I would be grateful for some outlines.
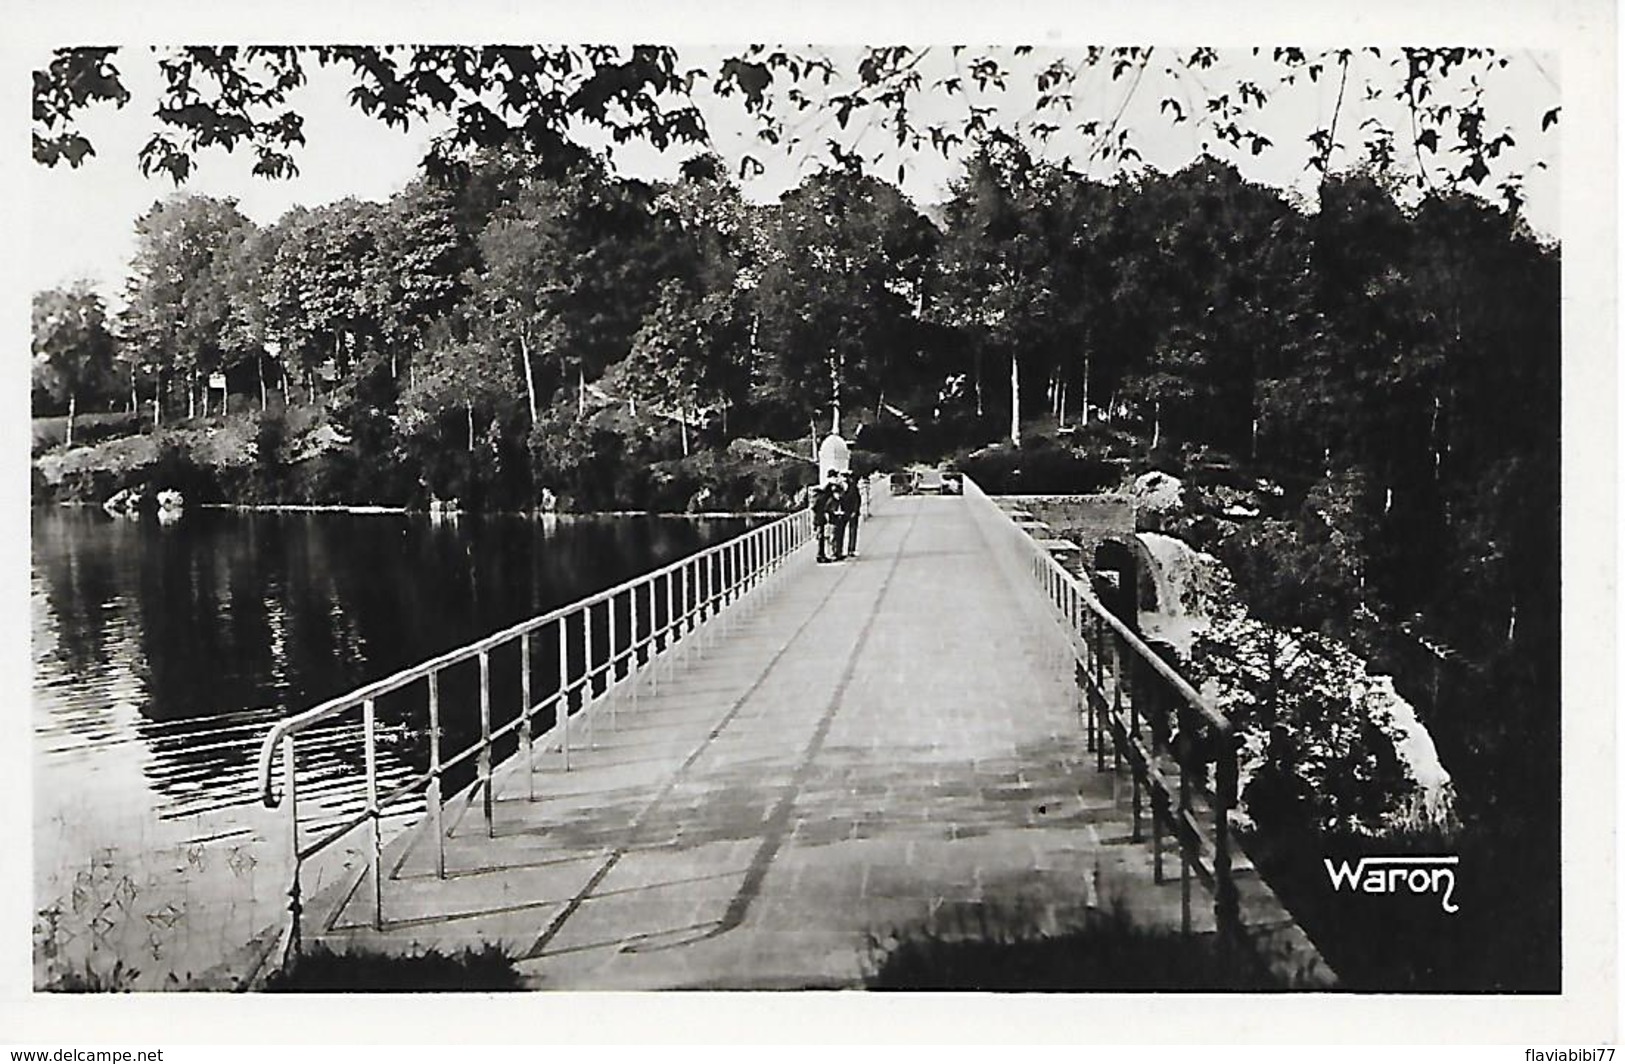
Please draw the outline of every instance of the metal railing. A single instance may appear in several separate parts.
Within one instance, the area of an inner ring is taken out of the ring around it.
[[[1171,836],[1179,848],[1182,931],[1191,931],[1191,879],[1193,871],[1213,895],[1216,926],[1222,938],[1232,940],[1239,931],[1239,904],[1233,874],[1234,845],[1228,816],[1237,803],[1238,766],[1237,739],[1230,723],[1099,600],[1085,580],[1069,571],[967,477],[963,493],[991,546],[1037,586],[1068,633],[1086,720],[1086,749],[1096,755],[1096,769],[1104,772],[1108,737],[1114,772],[1126,761],[1132,778],[1132,838],[1144,842],[1148,806],[1155,882],[1164,882],[1164,836]],[[998,551],[1001,540],[1013,549]]]
[[[712,618],[779,575],[793,554],[813,537],[810,511],[802,510],[712,547],[369,684],[278,722],[264,741],[258,759],[258,787],[265,806],[286,808],[291,877],[284,957],[299,951],[303,905],[301,871],[305,863],[357,829],[368,826],[366,877],[372,883],[371,922],[383,928],[383,819],[423,791],[428,825],[436,840],[436,875],[446,877],[445,783],[458,769],[474,771],[467,799],[480,795],[486,834],[495,835],[493,772],[505,761],[496,754],[507,746],[524,759],[528,797],[534,801],[536,753],[557,750],[569,769],[574,730],[585,726],[590,737],[598,705],[607,708],[613,725],[620,690],[630,687],[634,700],[643,671],[658,684],[657,662],[675,663],[674,652],[702,646]],[[392,788],[381,794],[379,701],[389,695],[426,698],[427,769],[387,780]],[[442,679],[453,667],[478,664],[478,739],[448,758],[441,745],[457,715],[474,713],[474,705],[455,704],[449,721],[442,709]],[[332,795],[337,775],[351,788],[363,787],[359,811],[350,808],[319,828],[302,831],[300,802],[307,785]],[[517,645],[518,689],[513,719],[493,729],[493,655],[510,655]],[[358,709],[361,766],[331,764],[335,729],[351,730]],[[538,686],[535,665],[545,657],[556,657],[556,677]],[[309,753],[323,752],[326,764],[301,770],[301,740],[309,738]],[[280,752],[282,789],[276,792],[276,761]],[[552,688],[538,697],[537,686]]]

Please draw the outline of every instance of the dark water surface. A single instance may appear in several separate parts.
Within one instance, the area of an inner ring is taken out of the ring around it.
[[[176,523],[110,518],[95,509],[53,508],[33,511],[31,585],[33,687],[36,970],[58,950],[53,941],[96,941],[110,949],[136,932],[154,970],[180,958],[174,928],[216,927],[212,940],[263,917],[277,891],[262,848],[275,816],[257,805],[254,776],[259,745],[276,719],[737,534],[748,526],[743,519],[475,516],[438,520],[419,515],[189,511]],[[408,771],[420,750],[383,752],[384,778]],[[262,900],[257,904],[216,919],[215,909],[238,893]]]

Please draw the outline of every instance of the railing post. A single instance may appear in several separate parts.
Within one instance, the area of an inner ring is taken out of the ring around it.
[[[1142,800],[1139,769],[1131,760],[1130,771],[1132,791],[1133,825],[1132,837],[1135,842],[1143,841],[1142,816]],[[1131,681],[1129,696],[1130,700],[1130,718],[1126,725],[1126,741],[1136,747],[1139,741],[1139,702]],[[1117,696],[1121,699],[1124,681],[1121,655],[1119,656],[1117,674]],[[1131,657],[1129,669],[1131,678],[1134,671],[1133,660]]]
[[[568,613],[559,615],[557,622],[558,638],[559,684],[555,705],[556,726],[560,729],[562,759],[565,772],[570,770],[570,701],[568,655]]]
[[[1160,814],[1167,796],[1150,787],[1151,774],[1148,770],[1146,788],[1150,809],[1150,826],[1152,838],[1154,883],[1163,884],[1165,877],[1163,855],[1163,845],[1162,818]],[[1157,765],[1157,756],[1153,751],[1148,760],[1148,767]],[[1148,701],[1155,697],[1148,695]]]
[[[719,559],[719,553],[709,553],[704,556],[702,564],[702,582],[704,601],[701,617],[702,625],[708,623],[713,616],[718,583],[717,570]],[[704,634],[702,634],[701,646],[704,646]]]
[[[606,600],[605,605],[607,613],[607,672],[605,691],[609,710],[611,730],[618,730],[617,704],[618,700],[618,629],[616,603],[616,596],[612,594]]]
[[[1178,701],[1177,716],[1178,728],[1174,746],[1176,759],[1180,768],[1179,811],[1175,836],[1180,849],[1181,901],[1181,919],[1182,933],[1187,936],[1191,933],[1191,855],[1185,833],[1190,811],[1190,763],[1194,750],[1191,706],[1182,696]]]
[[[640,651],[638,598],[640,587],[645,585],[634,584],[629,590],[629,641],[630,655],[628,665],[628,675],[634,712],[637,707],[640,687],[638,672],[641,667],[639,659]]]
[[[713,582],[712,577],[712,564],[714,556],[705,554],[699,562],[698,582],[697,628],[696,650],[703,652],[707,633],[703,627],[709,618]]]
[[[694,563],[692,558],[683,561],[679,568],[681,587],[682,619],[681,617],[682,633],[685,636],[693,630],[694,622],[689,602],[691,595],[691,585],[692,581],[689,572],[691,567]]]
[[[1145,711],[1143,717],[1151,732],[1150,751],[1148,758],[1148,767],[1156,766],[1165,750],[1163,721],[1167,718],[1163,701],[1165,693],[1156,673],[1148,663],[1136,657],[1139,680],[1134,691],[1135,704],[1144,703]],[[1161,813],[1168,795],[1150,791],[1151,828],[1154,865],[1154,883],[1161,884],[1164,880]],[[1149,785],[1151,775],[1148,770],[1147,776]]]
[[[660,621],[659,598],[659,576],[654,576],[649,583],[649,643],[648,647],[649,679],[652,695],[658,691],[660,669],[662,664],[658,659],[664,652],[667,641],[666,626],[669,622],[669,612],[665,624]],[[669,586],[670,573],[666,574]]]
[[[483,811],[488,837],[494,838],[493,796],[492,791],[491,724],[490,664],[488,650],[481,650],[478,655],[480,679],[480,717],[481,735],[478,768],[483,794]]]
[[[290,926],[288,946],[285,956],[298,956],[302,947],[302,927],[301,862],[300,852],[297,796],[296,737],[290,732],[284,736],[282,746],[284,766],[284,801],[288,808],[288,836],[290,867],[289,907]]]
[[[1238,783],[1237,736],[1225,728],[1215,735],[1215,744],[1217,748],[1215,780],[1214,841],[1215,918],[1221,944],[1227,945],[1239,939],[1239,902],[1232,875],[1232,858],[1230,847],[1229,811],[1236,806]]]
[[[607,657],[606,661],[607,671],[605,687],[606,694],[618,686],[619,675],[618,662],[619,648],[619,627],[616,606],[616,594],[611,594],[605,601],[607,616]]]
[[[527,800],[535,801],[534,774],[534,752],[532,722],[532,676],[531,633],[527,631],[521,636],[521,695],[522,709],[521,730],[522,742],[525,750],[527,783]]]
[[[1099,694],[1102,704],[1105,700],[1104,667],[1104,655],[1108,631],[1103,618],[1098,613],[1093,616],[1095,636],[1092,656],[1096,690]],[[1105,767],[1104,757],[1105,747],[1105,730],[1097,719],[1097,741],[1096,745],[1097,771],[1103,771]],[[1114,736],[1114,764],[1116,758]]]
[[[370,844],[367,856],[373,884],[373,929],[382,930],[382,891],[381,828],[378,798],[376,751],[376,713],[374,699],[365,699],[363,703],[367,811],[371,825]]]
[[[430,737],[430,770],[429,797],[432,826],[436,839],[436,878],[445,879],[445,833],[443,819],[443,799],[439,675],[437,670],[428,673],[428,708]]]
[[[586,609],[582,609],[582,665],[582,715],[587,721],[587,746],[598,748],[598,727],[593,719],[593,701],[597,696],[593,690],[593,674],[597,673],[593,665],[593,607],[589,602]]]

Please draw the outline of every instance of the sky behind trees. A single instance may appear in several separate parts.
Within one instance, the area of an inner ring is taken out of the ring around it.
[[[1369,105],[1358,88],[1366,83],[1396,85],[1398,78],[1383,59],[1354,55],[1347,93],[1332,72],[1282,86],[1280,65],[1252,56],[1248,48],[1221,49],[1219,66],[1176,84],[1153,76],[1142,86],[1134,78],[1111,78],[1105,63],[1088,73],[1075,86],[1081,107],[1115,116],[1151,168],[1172,172],[1208,148],[1236,163],[1248,178],[1293,191],[1311,202],[1318,174],[1308,163],[1314,149],[1305,139],[1344,97],[1333,170],[1359,163],[1363,123],[1372,118],[1398,129],[1404,118],[1395,100]],[[134,98],[122,110],[103,105],[87,111],[82,125],[98,152],[81,167],[29,168],[32,288],[88,279],[115,304],[133,248],[133,221],[155,201],[177,191],[167,176],[141,177],[135,158],[150,132],[159,79],[149,50],[127,45],[114,59]],[[293,205],[317,206],[349,196],[381,201],[412,178],[432,136],[449,124],[434,117],[403,133],[363,114],[346,99],[354,78],[335,68],[312,68],[310,82],[290,101],[306,118],[307,144],[295,153],[301,176],[287,181],[254,177],[249,153],[200,152],[197,171],[180,191],[236,198],[248,217],[267,225]],[[696,92],[717,152],[734,167],[747,154],[763,162],[763,173],[742,183],[747,198],[772,201],[829,158],[828,142],[877,158],[870,169],[923,205],[942,201],[964,151],[901,150],[861,115],[843,127],[830,108],[790,111],[780,84],[772,89],[789,134],[802,142],[788,150],[762,144],[739,102]],[[1543,117],[1561,104],[1560,57],[1547,49],[1507,48],[1508,65],[1484,80],[1484,106],[1493,121],[1513,129],[1518,140],[1477,192],[1495,200],[1499,181],[1516,174],[1522,180],[1526,220],[1544,237],[1559,238],[1559,128],[1543,129]],[[926,87],[914,101],[917,122],[939,120],[978,102],[994,108],[993,124],[1033,117],[1032,71],[1058,58],[1072,64],[1084,55],[1082,42],[1016,57],[1007,49],[1000,54],[1012,71],[1011,90],[977,97],[930,91],[932,81],[955,75],[964,62],[939,45],[921,66]],[[1216,143],[1211,131],[1176,117],[1201,110],[1201,92],[1253,77],[1272,94],[1253,125],[1272,145],[1258,154]],[[613,149],[616,166],[623,175],[669,180],[698,147],[682,144],[662,153],[635,141]],[[1066,159],[1087,176],[1107,179],[1118,165],[1100,154],[1100,138],[1065,129],[1037,154],[1055,161]],[[735,47],[683,46],[682,63],[714,70]],[[849,71],[856,48],[836,45],[822,49]],[[29,63],[42,67],[49,54],[41,50]]]

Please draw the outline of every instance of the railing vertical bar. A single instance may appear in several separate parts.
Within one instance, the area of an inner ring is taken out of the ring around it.
[[[1127,738],[1126,731],[1126,722],[1123,715],[1123,691],[1122,658],[1117,649],[1116,634],[1112,632],[1113,657],[1114,667],[1112,675],[1113,683],[1113,711],[1111,723],[1111,729],[1113,753],[1113,773],[1121,772],[1124,742]]]
[[[1108,634],[1104,620],[1097,614],[1094,618],[1095,640],[1093,651],[1093,665],[1096,691],[1101,702],[1105,702],[1105,682],[1104,659],[1105,647]],[[1108,722],[1097,719],[1096,749],[1097,771],[1104,771],[1105,765],[1104,757],[1105,751],[1106,726]]]
[[[619,661],[618,617],[616,606],[616,596],[611,595],[605,603],[607,613],[608,667],[608,675],[606,679],[606,694],[609,710],[611,731],[618,730],[617,710],[619,678]]]
[[[488,651],[482,650],[478,654],[480,681],[479,704],[481,733],[478,769],[483,797],[482,806],[487,836],[494,838],[494,817],[492,785],[490,660]]]
[[[694,562],[690,559],[684,561],[679,571],[681,576],[682,632],[685,635],[693,630],[693,620],[690,604],[691,593],[690,588],[692,582],[690,571]]]
[[[630,631],[629,636],[630,656],[628,666],[628,679],[630,686],[634,712],[638,706],[639,690],[640,651],[642,647],[639,635],[639,590],[647,584],[636,584],[629,591],[629,616]]]
[[[559,678],[558,696],[555,701],[556,726],[560,729],[561,749],[564,771],[570,771],[570,704],[568,650],[568,614],[563,614],[557,619],[558,640]]]
[[[659,577],[650,580],[649,589],[649,616],[650,644],[649,653],[650,661],[649,678],[651,694],[658,692],[660,670],[663,663],[659,660],[660,655],[664,654],[669,640],[668,628],[670,619],[669,608],[664,621],[661,620],[659,605]],[[671,574],[667,573],[666,579],[669,590]]]
[[[596,748],[595,712],[592,705],[595,699],[595,671],[592,625],[592,603],[588,602],[583,611],[584,676],[582,712],[587,733],[587,742],[590,748]]]
[[[432,827],[436,840],[436,878],[445,879],[445,833],[443,817],[443,797],[439,670],[428,673],[428,707],[430,738],[430,807]]]
[[[1176,841],[1180,847],[1181,913],[1182,934],[1189,936],[1191,932],[1191,852],[1185,834],[1190,808],[1190,753],[1197,747],[1191,740],[1194,735],[1189,705],[1182,698],[1177,708],[1178,730],[1176,757],[1180,767],[1179,802],[1179,816],[1177,822]]]
[[[367,855],[373,888],[373,928],[380,931],[383,925],[382,908],[382,852],[380,813],[378,801],[376,744],[376,702],[371,698],[363,700],[363,725],[364,731],[367,811],[371,825],[370,842]]]
[[[1232,875],[1232,858],[1230,847],[1229,811],[1236,806],[1238,782],[1238,759],[1236,737],[1233,733],[1223,732],[1216,737],[1218,747],[1215,784],[1214,839],[1215,916],[1221,943],[1229,944],[1237,940],[1239,928],[1239,903]]]
[[[534,748],[532,722],[533,701],[532,696],[532,644],[531,633],[527,631],[521,636],[521,698],[522,708],[521,735],[526,757],[527,800],[535,801],[534,770]]]
[[[284,764],[284,800],[288,808],[288,850],[290,862],[289,910],[290,924],[288,943],[284,956],[298,956],[302,947],[302,908],[300,843],[299,838],[296,754],[296,737],[292,732],[283,737],[282,752]]]

